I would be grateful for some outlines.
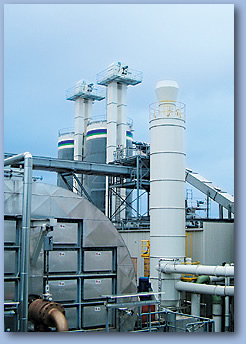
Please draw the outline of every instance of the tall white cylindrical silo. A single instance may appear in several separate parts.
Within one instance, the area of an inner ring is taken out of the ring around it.
[[[178,259],[182,261],[185,255],[185,156],[184,143],[185,121],[185,108],[183,104],[176,101],[179,87],[176,81],[167,80],[158,82],[156,86],[156,94],[158,102],[150,106],[150,277],[153,289],[158,293],[158,273],[156,269],[160,258],[175,260]],[[179,296],[175,288],[175,280],[181,276],[174,274],[169,274],[162,277],[162,291],[166,292],[162,298],[162,304],[165,306],[178,306]]]

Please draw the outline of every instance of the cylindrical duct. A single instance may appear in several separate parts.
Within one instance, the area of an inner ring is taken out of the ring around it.
[[[158,99],[158,103],[154,105],[154,110],[150,106],[150,275],[151,283],[155,292],[158,292],[158,275],[155,267],[160,258],[183,259],[185,255],[185,165],[184,139],[185,123],[184,114],[176,101],[179,85],[174,81],[159,81],[156,87],[156,94]],[[175,288],[175,282],[179,277],[179,275],[173,274],[163,277],[162,290],[166,292],[162,297],[162,304],[165,306],[177,306],[179,299],[179,295]]]
[[[160,265],[161,271],[166,274],[175,273],[186,274],[203,275],[222,276],[226,276],[233,277],[234,275],[234,266],[227,265],[225,266],[193,265],[171,264],[162,262]],[[160,268],[156,265],[156,269]]]
[[[180,291],[185,291],[193,293],[205,294],[221,296],[234,296],[234,286],[227,286],[211,285],[195,283],[186,282],[178,281],[175,285],[176,289]]]
[[[191,315],[195,316],[200,317],[200,294],[198,294],[192,293],[191,296]]]
[[[222,324],[222,301],[221,296],[219,296],[213,295],[212,315],[212,317],[214,321],[215,328],[214,331],[217,332],[221,332]]]

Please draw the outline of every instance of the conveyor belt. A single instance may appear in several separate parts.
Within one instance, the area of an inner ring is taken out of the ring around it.
[[[186,168],[186,181],[200,191],[205,194],[225,208],[233,213],[234,213],[234,196],[233,196],[226,192],[222,190],[218,187],[213,184],[205,178],[198,173],[193,171],[190,169]]]

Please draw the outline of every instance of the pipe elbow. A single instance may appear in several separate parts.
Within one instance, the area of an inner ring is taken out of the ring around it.
[[[55,308],[54,308],[49,311],[49,316],[51,323],[53,323],[55,326],[57,330],[57,332],[64,332],[69,330],[68,326],[67,321],[64,314],[59,310]]]
[[[29,307],[29,320],[33,322],[36,326],[42,325],[46,327],[56,327],[57,332],[63,332],[69,330],[66,318],[65,317],[65,313],[64,308],[61,304],[51,301],[44,300],[40,299],[35,299],[37,300],[32,301]]]

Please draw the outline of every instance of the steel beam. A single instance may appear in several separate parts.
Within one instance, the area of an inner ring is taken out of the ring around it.
[[[93,163],[81,161],[65,160],[54,158],[49,157],[45,157],[33,156],[33,170],[41,170],[60,173],[71,172],[79,174],[97,175],[106,176],[117,176],[130,177],[132,172],[134,168],[119,165],[109,164],[103,164]],[[10,165],[13,167],[19,167],[24,162],[21,162],[14,157],[7,155],[9,157],[4,161],[4,165]]]

